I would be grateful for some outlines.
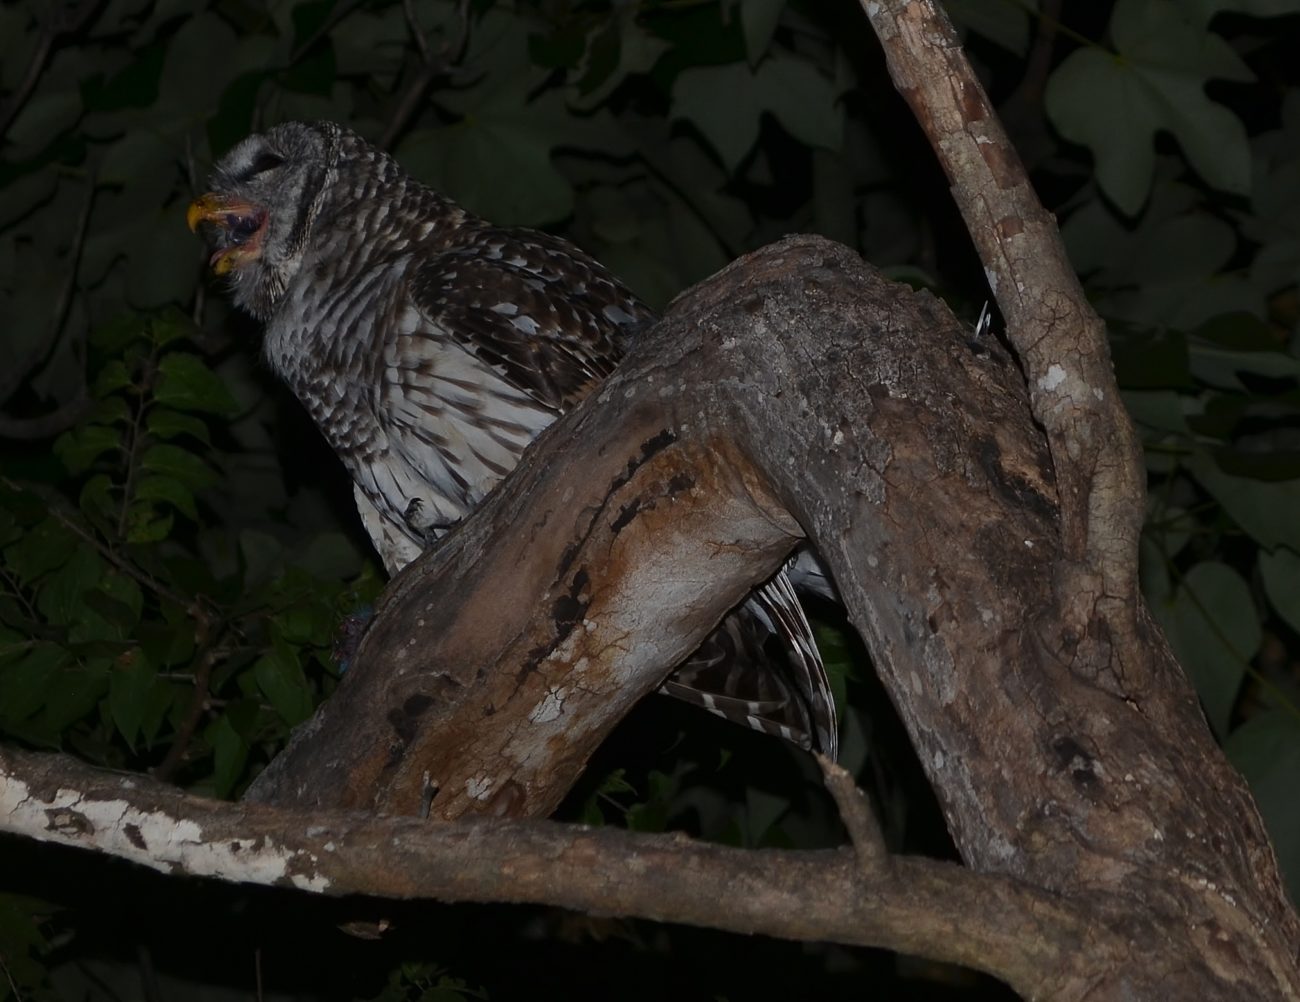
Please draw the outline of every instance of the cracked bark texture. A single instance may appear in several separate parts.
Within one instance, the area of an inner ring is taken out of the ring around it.
[[[679,299],[603,390],[555,426],[485,509],[397,580],[343,687],[255,791],[259,800],[413,814],[430,796],[433,816],[544,816],[557,803],[603,735],[753,584],[776,568],[804,528],[827,562],[938,794],[963,859],[975,872],[1008,876],[1060,897],[1130,944],[1129,956],[1098,955],[1087,988],[1074,979],[1052,998],[1184,998],[1297,997],[1296,927],[1262,823],[1243,783],[1214,745],[1190,687],[1140,604],[1134,609],[1142,650],[1114,646],[1103,671],[1062,654],[1063,598],[1052,586],[1066,555],[1053,463],[1018,367],[994,340],[978,339],[935,299],[889,282],[845,248],[817,238],[796,236],[748,256]],[[1096,604],[1084,629],[1106,631],[1105,609]]]

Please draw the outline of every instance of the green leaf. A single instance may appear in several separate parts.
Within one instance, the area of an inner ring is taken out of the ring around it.
[[[1243,373],[1275,378],[1295,378],[1300,376],[1300,359],[1275,351],[1246,351],[1224,348],[1194,339],[1189,342],[1191,370],[1197,378],[1211,386],[1227,389],[1240,390],[1246,387],[1237,375]]]
[[[4,549],[5,564],[25,583],[31,583],[44,574],[63,565],[78,549],[81,544],[78,538],[53,518],[47,518],[31,529],[17,542]]]
[[[105,566],[103,561],[93,549],[82,547],[75,550],[66,562],[46,578],[38,591],[36,603],[38,610],[54,625],[67,626],[80,621],[86,617],[85,593],[98,585],[104,573]]]
[[[84,485],[78,499],[79,507],[92,523],[103,530],[116,518],[117,511],[113,493],[113,480],[106,474],[101,473],[90,477]]]
[[[252,529],[243,529],[239,535],[239,546],[244,568],[243,577],[245,588],[265,582],[281,572],[284,559],[283,547],[277,539],[269,534]]]
[[[1300,520],[1295,516],[1300,510],[1300,480],[1269,482],[1227,474],[1208,454],[1198,453],[1186,464],[1199,483],[1206,488],[1233,520],[1261,546],[1271,550],[1281,545],[1300,553]]]
[[[1257,715],[1235,731],[1224,744],[1224,750],[1231,762],[1244,776],[1258,805],[1276,851],[1293,901],[1300,901],[1300,799],[1296,795],[1296,778],[1300,773],[1300,723],[1290,709],[1276,708]]]
[[[198,515],[193,495],[181,482],[170,476],[153,475],[141,477],[135,486],[136,497],[145,500],[166,502],[171,505],[194,521],[198,521]]]
[[[1292,550],[1280,547],[1271,552],[1263,551],[1259,557],[1259,571],[1269,600],[1278,613],[1294,631],[1300,634],[1300,554]]]
[[[37,90],[6,129],[6,159],[11,162],[33,157],[75,123],[82,111],[80,95],[75,88],[44,87]]]
[[[168,40],[159,83],[160,102],[168,110],[175,109],[177,113],[187,113],[192,121],[201,121],[204,113],[215,109],[225,86],[247,70],[266,65],[272,58],[273,43],[268,34],[260,32],[237,37],[225,20],[213,12],[187,10],[179,28]]]
[[[1180,436],[1188,434],[1186,413],[1188,406],[1187,397],[1172,391],[1134,391],[1125,390],[1121,395],[1125,406],[1133,420],[1139,425],[1157,431]]]
[[[176,621],[166,622],[148,620],[143,623],[136,636],[150,661],[157,666],[185,668],[192,660],[195,654],[194,626],[191,620],[178,614]]]
[[[90,345],[107,353],[118,353],[124,350],[130,342],[144,335],[146,326],[139,315],[134,313],[124,313],[113,320],[95,327],[90,334]]]
[[[337,624],[336,618],[330,605],[309,595],[295,595],[290,603],[273,617],[282,638],[293,643],[327,646],[331,641]]]
[[[756,847],[764,844],[773,828],[791,809],[790,799],[755,786],[748,786],[745,793],[746,801],[745,820],[744,827],[747,845]]]
[[[652,33],[630,6],[619,20],[617,26],[593,35],[585,53],[584,72],[577,86],[578,94],[571,99],[572,106],[582,109],[592,109],[603,103],[618,86],[630,76],[650,73],[663,55],[671,49],[671,45]],[[617,52],[612,44],[617,35]]]
[[[210,445],[208,426],[203,420],[195,416],[162,407],[155,407],[150,409],[146,419],[146,428],[151,435],[161,439],[171,439],[186,435],[193,437],[205,445]]]
[[[66,432],[55,441],[53,450],[70,473],[80,473],[88,469],[103,455],[119,451],[122,447],[122,432],[110,426],[91,424]]]
[[[1208,561],[1196,565],[1179,583],[1172,598],[1155,604],[1153,610],[1161,623],[1178,658],[1198,692],[1210,723],[1219,735],[1228,734],[1231,715],[1247,664],[1259,648],[1261,633],[1257,611],[1246,582],[1226,564]]]
[[[535,69],[509,71],[468,91],[443,97],[440,102],[464,117],[459,123],[438,130],[414,132],[400,148],[400,158],[416,173],[473,211],[497,223],[537,226],[571,215],[574,205],[572,184],[552,163],[552,152],[561,145],[611,145],[617,136],[617,129],[599,130],[596,119],[578,117],[565,105],[562,93],[554,89],[534,95],[539,81]],[[526,185],[516,183],[521,176],[529,179]]]
[[[113,722],[128,745],[133,747],[141,731],[141,722],[147,705],[147,701],[157,678],[156,671],[142,651],[138,649],[119,659],[111,671],[108,703]]]
[[[183,302],[190,298],[198,281],[201,250],[185,227],[182,215],[176,207],[170,205],[142,210],[135,220],[141,228],[136,239],[150,252],[134,254],[128,258],[126,270],[128,296],[132,304],[144,307],[157,307],[176,302]]]
[[[350,537],[339,532],[325,532],[313,538],[306,549],[294,556],[292,562],[296,566],[310,573],[319,581],[340,581],[354,577],[362,571],[365,555],[357,547]]]
[[[190,318],[173,307],[161,310],[152,316],[147,327],[149,338],[155,347],[161,348],[175,341],[192,337],[196,332],[195,325]],[[188,253],[184,257],[189,258]]]
[[[127,604],[108,594],[102,589],[88,591],[83,597],[86,607],[107,628],[100,636],[114,639],[125,639],[139,621],[139,614]],[[90,638],[78,635],[77,641]]]
[[[809,62],[782,54],[764,60],[755,72],[738,63],[690,68],[679,75],[674,90],[673,117],[692,122],[716,149],[727,169],[733,173],[757,141],[762,113],[771,112],[792,136],[811,146],[834,150],[842,144],[843,120],[834,84]]]
[[[1205,25],[1220,11],[1235,11],[1261,18],[1300,13],[1300,0],[1181,0],[1185,7],[1191,12],[1195,12],[1194,24]]]
[[[53,684],[59,670],[72,661],[72,655],[60,646],[42,641],[17,660],[0,663],[0,725],[10,730],[16,724],[33,716],[46,703],[46,694]]]
[[[1016,3],[990,3],[986,0],[944,0],[944,5],[955,23],[987,39],[1019,56],[1025,56],[1029,47],[1032,11]]]
[[[170,511],[160,511],[148,502],[137,502],[130,505],[127,512],[126,527],[126,538],[128,542],[142,544],[159,542],[167,538],[170,533],[175,518]]]
[[[1103,191],[1127,214],[1136,214],[1147,198],[1153,176],[1156,133],[1164,130],[1175,136],[1194,168],[1213,186],[1234,193],[1248,192],[1251,174],[1250,148],[1244,125],[1230,110],[1207,99],[1204,89],[1210,78],[1249,82],[1254,76],[1223,39],[1191,23],[1174,3],[1145,0],[1119,0],[1112,14],[1111,31],[1118,53],[1113,55],[1097,49],[1081,49],[1071,54],[1049,79],[1044,99],[1048,115],[1064,137],[1088,147],[1096,159],[1098,181]]]
[[[228,705],[226,709],[205,731],[205,737],[214,750],[214,768],[213,783],[216,796],[229,797],[242,776],[250,748],[250,738],[256,723],[258,707],[250,701],[242,700]]]
[[[233,414],[237,409],[237,403],[219,377],[197,355],[181,352],[170,352],[161,359],[158,366],[159,378],[154,397],[159,404],[182,411],[203,411],[226,415]]]
[[[175,479],[192,491],[199,491],[216,483],[217,477],[212,468],[199,456],[175,445],[161,443],[150,446],[141,457],[140,464],[143,470]]]
[[[755,67],[768,50],[787,0],[748,0],[740,6],[740,16],[745,38],[747,57],[751,67]]]
[[[130,424],[133,419],[133,412],[125,399],[121,396],[113,395],[96,401],[87,418],[87,422],[101,425]]]
[[[305,719],[312,713],[313,705],[311,690],[299,663],[297,650],[286,645],[278,645],[255,663],[253,670],[258,687],[283,721],[292,727]]]
[[[93,394],[96,398],[105,397],[117,390],[132,385],[131,377],[124,362],[120,359],[113,359],[106,363],[96,376],[92,390]]]
[[[61,735],[70,727],[95,713],[109,686],[111,663],[107,658],[87,658],[80,662],[67,664],[55,674],[38,718],[39,725],[52,735]]]

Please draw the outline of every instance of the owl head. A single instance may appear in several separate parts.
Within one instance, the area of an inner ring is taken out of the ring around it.
[[[262,320],[268,318],[308,256],[317,219],[328,210],[327,202],[342,163],[353,167],[388,158],[352,133],[331,122],[288,122],[242,140],[216,164],[210,179],[211,190],[190,204],[186,219],[192,231],[201,229],[212,249],[210,265],[215,273],[228,278],[235,304]]]

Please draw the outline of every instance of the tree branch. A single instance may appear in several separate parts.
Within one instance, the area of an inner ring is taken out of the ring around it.
[[[1078,974],[1078,943],[1108,941],[1112,938],[1055,898],[1005,877],[977,875],[955,865],[919,859],[897,859],[895,867],[864,874],[848,851],[745,851],[699,842],[677,835],[649,835],[550,823],[483,821],[452,824],[344,813],[240,806],[197,798],[141,777],[102,773],[66,757],[0,748],[0,832],[106,853],[167,873],[292,888],[310,893],[485,902],[543,903],[609,915],[631,916],[797,940],[821,940],[892,949],[997,973],[1029,996],[1042,995]]]
[[[1052,215],[1040,205],[1022,165],[959,44],[948,18],[934,0],[862,0],[862,5],[885,50],[892,79],[912,109],[945,170],[1008,327],[1008,335],[1026,371],[1034,415],[1048,434],[1062,505],[1062,538],[1066,557],[1053,578],[1067,615],[1055,644],[1065,660],[1086,671],[1101,672],[1109,659],[1109,643],[1087,629],[1097,611],[1106,618],[1115,641],[1137,654],[1143,650],[1136,552],[1144,513],[1145,482],[1138,440],[1117,393],[1103,323],[1091,308],[1069,262]]]
[[[869,875],[876,870],[889,864],[889,858],[883,835],[864,792],[858,788],[849,772],[823,756],[817,755],[818,763],[822,770],[826,786],[835,801],[863,871]]]

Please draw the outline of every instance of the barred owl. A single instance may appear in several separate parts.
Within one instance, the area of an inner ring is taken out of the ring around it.
[[[187,222],[209,239],[212,271],[227,278],[234,303],[265,324],[265,358],[304,405],[353,478],[359,514],[387,570],[393,574],[474,507],[510,471],[532,439],[608,375],[652,313],[610,273],[572,244],[545,233],[493,226],[407,175],[392,157],[336,124],[293,122],[244,139],[215,166],[209,191],[190,206]],[[755,591],[662,686],[662,691],[749,726],[834,757],[837,746],[836,715],[824,668],[785,571]]]

